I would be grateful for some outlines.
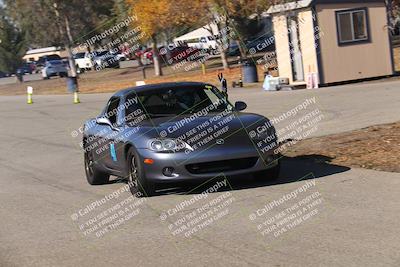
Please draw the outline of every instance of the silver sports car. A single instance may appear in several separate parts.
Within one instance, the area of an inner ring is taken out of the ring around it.
[[[227,100],[227,95],[212,85],[201,83],[186,83],[169,83],[140,86],[119,91],[111,97],[106,106],[99,116],[85,122],[83,129],[83,141],[85,169],[88,182],[93,185],[108,183],[110,175],[127,178],[130,183],[135,185],[140,192],[147,196],[155,194],[158,186],[189,181],[202,181],[221,175],[228,176],[252,174],[259,178],[272,179],[278,178],[280,168],[278,143],[275,130],[270,121],[261,115],[243,112],[247,105],[243,102],[237,102],[233,105]]]

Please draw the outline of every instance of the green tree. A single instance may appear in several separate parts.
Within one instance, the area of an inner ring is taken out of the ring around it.
[[[259,32],[261,28],[259,20],[260,14],[268,8],[267,1],[247,0],[232,0],[227,7],[226,12],[230,19],[230,23],[232,27],[234,32],[233,37],[237,43],[239,48],[242,59],[247,58],[247,53],[246,42],[253,36]]]
[[[22,63],[22,58],[26,51],[26,43],[24,37],[25,36],[23,32],[17,28],[15,26],[4,14],[3,10],[0,11],[1,16],[0,23],[0,70],[4,72],[8,72],[13,73]]]
[[[232,31],[230,36],[237,42],[242,58],[247,58],[247,53],[246,42],[261,30],[261,24],[260,22],[261,14],[265,11],[272,5],[288,2],[287,0],[208,0],[216,7],[219,14],[227,17],[227,23]]]
[[[4,5],[8,16],[12,18],[16,26],[26,32],[26,39],[29,43],[31,47],[38,47],[54,45],[64,46],[68,50],[69,54],[70,63],[73,75],[76,74],[75,66],[71,51],[71,47],[102,30],[102,27],[107,27],[106,22],[110,20],[114,0],[91,1],[89,0],[71,0],[67,1],[57,0],[3,0]]]
[[[131,15],[137,16],[138,20],[137,24],[139,24],[142,30],[146,35],[149,42],[151,42],[151,46],[153,51],[153,58],[155,73],[156,76],[162,76],[162,64],[158,51],[158,46],[157,46],[161,39],[167,39],[170,32],[178,28],[183,27],[189,24],[193,24],[198,17],[201,11],[202,1],[184,0],[178,0],[174,1],[166,0],[126,0],[126,4],[128,5]]]
[[[67,16],[68,18],[70,29],[74,39],[74,43],[81,41],[89,35],[102,31],[102,28],[107,27],[107,23],[111,22],[114,0],[90,1],[92,0],[71,0],[67,1],[57,0],[3,0],[6,13],[20,29],[23,29],[27,35],[27,40],[32,47],[40,47],[54,45],[59,45],[64,43],[66,27],[64,18],[60,20],[59,24],[54,22],[56,22],[55,3],[61,16]],[[64,29],[61,35],[59,25]]]

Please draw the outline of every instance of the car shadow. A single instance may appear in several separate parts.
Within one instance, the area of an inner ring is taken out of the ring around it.
[[[303,156],[289,157],[283,157],[281,160],[281,170],[279,178],[275,180],[268,179],[268,176],[264,179],[256,179],[251,175],[228,177],[229,184],[230,186],[218,191],[240,190],[260,187],[291,183],[305,180],[322,178],[331,175],[348,171],[350,168],[348,167],[337,165],[331,163],[332,158],[320,155],[301,155]],[[203,185],[195,184],[169,184],[170,187],[157,192],[157,195],[172,194],[199,194],[217,182],[217,180],[223,180],[223,178],[217,178],[213,183],[208,182]]]
[[[267,179],[263,180],[252,179],[253,182],[246,182],[241,179],[233,179],[234,183],[233,189],[242,189],[274,185],[291,183],[311,179],[317,179],[339,173],[345,172],[350,170],[349,167],[332,164],[331,162],[333,158],[325,156],[312,154],[314,155],[305,155],[293,157],[283,157],[281,160],[281,170],[279,179],[272,181]]]

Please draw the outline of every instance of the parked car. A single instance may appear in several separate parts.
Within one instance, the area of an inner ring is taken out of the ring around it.
[[[46,61],[44,68],[42,70],[42,75],[43,79],[48,79],[53,76],[66,77],[68,76],[68,71],[65,65],[62,61],[63,60],[49,60],[51,61]]]
[[[248,106],[243,102],[237,102],[233,105],[226,100],[226,95],[212,85],[201,83],[186,83],[170,83],[147,85],[122,90],[112,96],[104,109],[97,118],[90,119],[84,123],[83,143],[85,168],[87,181],[91,185],[108,183],[110,175],[124,177],[144,195],[149,196],[156,193],[157,185],[189,181],[199,181],[211,179],[222,173],[227,176],[249,174],[253,174],[262,179],[278,179],[280,169],[279,156],[273,149],[260,151],[258,145],[263,142],[272,147],[278,147],[276,131],[268,119],[260,115],[242,112]],[[250,134],[256,130],[256,134]]]
[[[90,70],[93,66],[92,57],[90,53],[88,52],[79,52],[81,53],[76,53],[74,56],[76,67],[77,73],[82,73],[87,70]]]
[[[37,73],[37,66],[35,61],[31,62],[26,63],[29,65],[29,66],[32,72],[33,73]]]
[[[147,59],[152,61],[153,59],[153,50],[150,48],[146,48],[142,53],[143,57]]]
[[[44,66],[47,61],[54,60],[61,60],[61,57],[60,56],[56,54],[51,54],[53,55],[47,55],[40,57],[39,58],[36,64],[37,65],[42,65]]]
[[[269,37],[263,36],[265,37],[258,38],[253,40],[249,40],[246,44],[247,49],[250,51],[252,50],[256,52],[256,53],[263,52],[274,51],[275,49],[275,44],[272,42],[271,44],[271,40],[274,40]]]
[[[46,62],[52,60],[61,60],[61,58],[60,56],[56,54],[51,54],[53,55],[47,55],[40,57],[36,63],[36,67],[35,72],[38,73],[42,72],[42,70],[45,66]]]
[[[17,73],[19,73],[23,75],[28,74],[32,74],[33,70],[33,68],[30,63],[26,63],[24,64],[20,67],[17,69]]]
[[[202,56],[200,53],[201,51],[195,47],[183,46],[178,46],[176,47],[163,47],[159,48],[159,53],[162,58],[164,62],[173,63],[179,62],[185,60],[189,60],[193,61],[200,60]]]
[[[141,48],[137,50],[133,53],[133,57],[130,59],[134,59],[139,60],[145,65],[147,65],[153,63],[153,50],[150,48],[141,47]]]
[[[246,42],[245,48],[250,54],[263,52],[274,51],[275,47],[274,44],[271,44],[271,39],[266,37],[262,37],[262,38],[255,39],[247,41]],[[239,47],[236,41],[235,43],[230,43],[227,54],[229,55],[227,56],[239,56],[241,55]]]
[[[69,69],[70,69],[70,65],[69,58],[68,57],[64,57],[62,58],[61,59],[61,60],[66,68]]]
[[[228,48],[227,55],[230,56],[240,56],[240,50],[238,45],[235,41],[235,43],[231,43]]]
[[[11,74],[7,73],[0,71],[0,78],[10,77],[10,75]]]
[[[115,55],[113,55],[108,51],[101,51],[99,52],[94,52],[93,55],[93,63],[96,70],[100,70],[106,68],[118,68],[119,66],[119,61]]]
[[[120,63],[120,61],[124,61],[128,59],[126,55],[123,53],[119,52],[115,52],[110,54],[113,55]]]

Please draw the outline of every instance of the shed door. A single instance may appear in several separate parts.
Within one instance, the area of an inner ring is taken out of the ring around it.
[[[304,81],[304,72],[302,56],[301,50],[299,30],[299,26],[298,19],[297,15],[295,16],[289,16],[288,19],[289,46],[290,50],[291,60],[291,64],[293,77],[293,81]]]

